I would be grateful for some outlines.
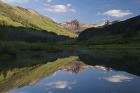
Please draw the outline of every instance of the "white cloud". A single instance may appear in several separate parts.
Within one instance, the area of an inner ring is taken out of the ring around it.
[[[50,3],[54,0],[34,0],[37,2],[44,1],[48,3]]]
[[[115,10],[110,10],[102,14],[105,15],[113,17],[123,17],[133,14],[129,11],[131,10],[119,10],[113,9]]]
[[[17,4],[26,3],[30,0],[0,0],[0,1],[11,4]]]
[[[48,3],[52,2],[54,0],[47,0]]]
[[[59,13],[72,12],[76,12],[76,10],[72,8],[72,5],[71,4],[61,5],[47,5],[49,4],[45,5],[48,7],[44,10],[50,11],[48,12]]]
[[[114,76],[103,78],[106,80],[110,82],[116,83],[120,83],[126,81],[128,81],[134,78],[122,75],[114,75]]]

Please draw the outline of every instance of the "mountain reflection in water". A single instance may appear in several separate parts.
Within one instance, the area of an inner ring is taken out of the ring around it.
[[[47,62],[45,61],[49,59],[43,60],[45,59],[36,58],[36,60],[41,61],[41,65],[39,62],[35,64],[32,62],[26,66],[26,64],[23,66],[18,67],[17,65],[19,64],[17,60],[14,64],[10,65],[7,65],[7,69],[5,65],[9,63],[4,64],[0,64],[1,67],[6,68],[0,70],[0,93],[54,93],[87,93],[85,92],[92,93],[94,92],[99,93],[139,93],[140,91],[139,87],[140,85],[140,69],[139,71],[140,63],[140,53],[125,52],[111,52],[95,51],[93,52],[89,52],[75,53],[70,55],[64,56],[64,52],[62,57],[56,59],[56,55],[55,58],[56,60],[52,62]],[[59,57],[60,55],[62,53],[59,53]],[[31,59],[31,61],[33,60],[35,59]],[[24,61],[21,62],[24,63]]]

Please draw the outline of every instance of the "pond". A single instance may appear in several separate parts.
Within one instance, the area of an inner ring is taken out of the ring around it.
[[[0,93],[140,93],[140,68],[139,70],[140,64],[140,52],[124,51],[91,51],[89,52],[85,51],[81,53],[71,53],[68,55],[68,53],[62,53],[63,55],[62,57],[60,52],[58,57],[51,61],[46,62],[45,58],[36,58],[36,60],[41,61],[41,63],[37,63],[35,64],[31,62],[33,64],[23,64],[19,66],[17,59],[12,62],[16,62],[15,63],[7,65],[3,63],[3,64],[0,65],[3,69],[1,69],[0,82]],[[26,61],[22,61],[22,63],[27,62],[27,58]],[[28,58],[31,59],[30,61],[33,61],[34,59]],[[67,54],[67,56],[64,56],[64,54]]]

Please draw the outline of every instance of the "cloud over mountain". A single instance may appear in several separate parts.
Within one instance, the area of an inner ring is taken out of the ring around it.
[[[119,10],[115,9],[113,10],[109,10],[102,14],[105,15],[113,17],[124,17],[132,14],[133,13],[129,11],[131,10]]]

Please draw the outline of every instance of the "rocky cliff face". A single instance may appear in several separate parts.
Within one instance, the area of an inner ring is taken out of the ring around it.
[[[62,24],[62,25],[71,30],[77,33],[78,33],[88,28],[93,27],[94,27],[94,25],[90,25],[82,23],[77,19],[72,20],[68,21],[67,21]]]
[[[64,26],[76,32],[78,32],[80,29],[80,23],[76,18],[75,20],[67,21],[64,23],[63,24]]]

